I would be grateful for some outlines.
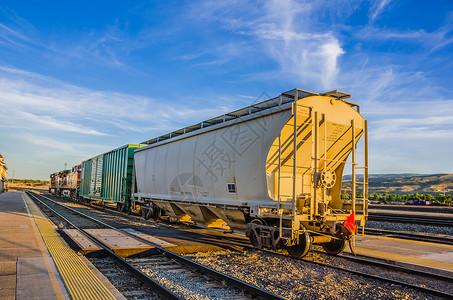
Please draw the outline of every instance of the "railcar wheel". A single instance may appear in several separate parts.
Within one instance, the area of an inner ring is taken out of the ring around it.
[[[157,207],[153,208],[153,212],[152,217],[153,215],[154,220],[157,220],[155,221],[159,220],[162,215],[162,211],[161,208],[156,206]]]
[[[260,245],[257,234],[256,235],[253,231],[251,235],[249,238],[250,242],[254,247],[259,248],[260,248],[261,245]]]
[[[251,232],[251,234],[249,238],[250,242],[254,247],[259,248],[262,246],[259,241],[260,229],[258,228]],[[255,223],[261,225],[266,225],[264,221],[265,220],[255,219],[250,223]]]
[[[342,252],[344,249],[346,245],[346,240],[344,239],[333,239],[331,242],[325,243],[322,244],[323,249],[329,254],[334,255],[336,255]]]
[[[299,244],[292,246],[286,246],[286,249],[290,255],[291,256],[295,258],[300,258],[304,256],[308,253],[309,250],[311,245],[310,238],[309,234],[306,232],[304,233],[299,235]]]
[[[140,208],[141,212],[141,216],[145,219],[146,219],[146,220],[150,218],[150,212],[152,209],[153,208],[146,207],[142,207]]]
[[[121,212],[123,208],[123,207],[122,203],[118,202],[116,207],[117,211]]]
[[[145,214],[144,218],[147,220],[151,218],[153,214],[153,208],[151,207],[150,206],[147,210],[146,214]]]

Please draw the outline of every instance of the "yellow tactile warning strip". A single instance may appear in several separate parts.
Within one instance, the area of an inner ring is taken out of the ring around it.
[[[27,203],[44,241],[67,288],[70,294],[72,299],[115,299],[111,293],[100,281],[88,267],[57,233],[49,221],[29,197],[24,194]]]
[[[55,272],[55,265],[51,266],[51,261],[50,255],[47,249],[41,236],[38,228],[31,218],[29,222],[33,223],[32,229],[37,240],[41,253],[45,254],[46,259],[44,259],[45,264],[46,268],[49,272],[49,275],[53,289],[58,300],[59,299],[67,299],[67,292],[63,285],[62,281],[56,277]],[[27,209],[28,214],[31,215],[29,207],[27,203],[24,203]],[[25,196],[22,197],[25,202],[26,202]],[[23,192],[22,195],[25,195]]]

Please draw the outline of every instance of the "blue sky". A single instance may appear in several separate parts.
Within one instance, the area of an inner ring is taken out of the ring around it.
[[[315,92],[324,92],[336,89],[353,94],[351,101],[361,104],[361,113],[369,120],[370,173],[453,173],[453,1],[228,1],[20,1],[0,1],[0,151],[9,167],[9,177],[45,179],[51,173],[76,164],[88,158],[127,143],[138,143],[168,132],[250,104],[263,93],[274,96],[296,87]]]

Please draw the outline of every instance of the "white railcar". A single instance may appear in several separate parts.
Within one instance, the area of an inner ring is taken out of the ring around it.
[[[247,235],[255,246],[274,248],[284,247],[295,257],[306,255],[311,243],[321,244],[327,252],[336,254],[342,251],[346,243],[355,233],[355,221],[360,221],[363,227],[367,214],[367,155],[366,122],[359,113],[358,105],[345,101],[351,95],[337,91],[321,94],[295,89],[274,98],[200,123],[145,142],[148,146],[135,150],[134,158],[135,178],[133,207],[140,205],[147,215],[163,213],[182,222],[194,222],[227,229],[246,229]],[[351,198],[348,202],[340,200],[343,170],[346,163],[350,165],[353,177]],[[365,133],[362,166],[357,163],[356,152],[357,142]],[[360,187],[364,198],[356,198],[356,187]],[[356,182],[356,170],[361,170],[361,182]],[[346,161],[352,152],[352,159]]]

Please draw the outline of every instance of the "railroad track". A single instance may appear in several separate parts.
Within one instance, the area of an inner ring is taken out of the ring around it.
[[[379,281],[407,287],[411,289],[420,291],[428,294],[447,299],[451,299],[452,294],[447,293],[427,287],[416,285],[402,281],[383,277],[356,270],[350,270],[343,267],[339,267],[326,263],[319,262],[306,259],[299,259],[311,264],[319,265],[371,279],[374,279]],[[338,257],[361,264],[365,264],[370,266],[393,270],[399,272],[403,272],[407,274],[410,274],[447,282],[447,283],[451,282],[453,278],[451,277],[421,271],[399,266],[391,263],[377,260],[370,257],[360,256],[362,257],[356,257],[344,254]],[[284,253],[274,251],[259,249],[255,248],[247,242],[238,241],[240,238],[229,238],[212,234],[202,233],[197,232],[197,234],[204,235],[218,239],[226,240],[231,243],[246,249],[251,249],[265,252],[280,256],[288,257],[288,255]],[[323,251],[311,250],[313,252],[328,256],[330,256]],[[112,213],[117,214],[119,213],[112,209]],[[141,217],[135,216],[133,218],[139,218]],[[88,207],[94,207],[92,206],[87,206]]]
[[[453,226],[453,217],[436,216],[416,215],[400,215],[389,213],[373,213],[369,212],[368,221],[394,222],[401,223],[406,223],[423,225],[427,225],[444,226],[449,227]]]
[[[381,204],[369,204],[369,212],[372,212],[374,210],[384,210],[410,212],[443,213],[449,213],[453,214],[453,207],[449,206],[436,206],[426,205],[428,206],[420,205],[421,206],[415,205],[395,205],[385,204],[387,205]]]
[[[202,281],[204,288],[221,288],[235,290],[228,298],[233,299],[286,299],[284,298],[212,269],[197,263],[189,259],[174,253],[139,237],[135,236],[124,230],[116,228],[67,206],[42,195],[38,195],[31,192],[27,192],[28,195],[37,201],[70,226],[82,232],[107,252],[111,258],[120,264],[138,279],[159,293],[163,298],[170,299],[184,299],[188,291],[181,288],[176,292],[162,284],[163,279],[157,280],[148,274],[161,274],[163,269],[174,275],[179,274],[187,280],[198,277]],[[101,227],[111,229],[139,240],[154,247],[158,252],[158,254],[144,259],[124,259],[116,254],[88,232],[67,219],[62,215],[45,203],[46,201],[70,211],[70,213],[85,218],[98,225],[97,228]],[[46,199],[44,201],[38,198]]]
[[[365,228],[365,234],[370,235],[376,235],[404,239],[420,241],[434,243],[449,245],[453,245],[453,238],[442,236],[425,235],[421,234],[411,233],[407,232],[395,231],[380,229],[369,228]],[[358,231],[361,232],[361,229]]]

